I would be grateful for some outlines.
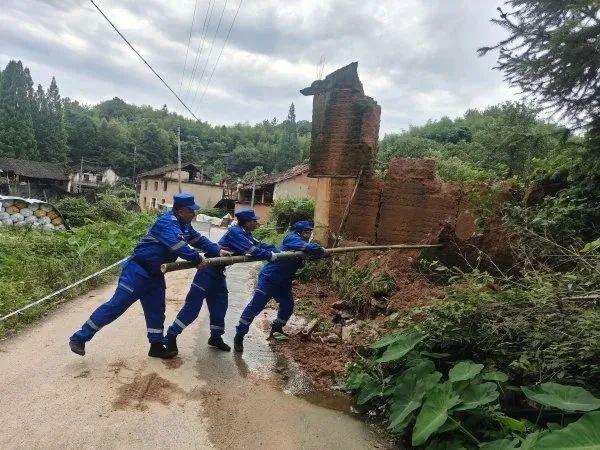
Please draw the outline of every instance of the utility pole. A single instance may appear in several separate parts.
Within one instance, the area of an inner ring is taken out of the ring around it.
[[[253,208],[254,206],[255,199],[256,181],[257,170],[255,166],[253,177],[252,194],[251,199],[251,203],[250,207]]]
[[[80,167],[80,171],[78,175],[78,192],[81,193],[82,191],[82,185],[83,167],[83,155],[81,158]]]
[[[181,133],[180,126],[178,126],[178,190],[180,194],[182,192],[181,185],[181,172],[182,168],[181,155]]]
[[[137,191],[136,178],[136,160],[137,146],[138,145],[134,144],[133,163],[133,168],[132,181],[134,189],[136,204],[138,201]]]

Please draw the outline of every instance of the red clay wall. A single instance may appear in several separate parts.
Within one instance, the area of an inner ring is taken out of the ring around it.
[[[343,234],[343,238],[376,244],[435,242],[445,224],[448,223],[455,228],[459,214],[462,218],[466,209],[466,192],[459,183],[442,182],[435,180],[435,161],[418,159],[395,159],[390,164],[387,177],[382,180],[367,176],[360,184],[350,210]],[[333,231],[337,231],[346,206],[354,187],[354,180],[334,180],[332,191],[331,222]]]

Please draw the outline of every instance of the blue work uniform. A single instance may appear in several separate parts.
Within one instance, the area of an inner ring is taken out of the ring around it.
[[[270,299],[274,298],[279,306],[277,316],[272,325],[283,327],[292,315],[294,306],[292,290],[292,281],[295,274],[305,263],[300,257],[295,259],[274,261],[266,264],[259,274],[257,286],[250,302],[243,311],[236,329],[238,335],[242,336],[248,333],[249,327],[256,316],[263,310]],[[323,248],[315,243],[309,243],[301,238],[299,232],[290,232],[285,236],[280,251],[303,251],[316,258],[325,256]]]
[[[150,343],[163,342],[163,331],[165,316],[165,277],[160,271],[161,264],[175,261],[178,257],[196,263],[202,262],[202,256],[190,246],[212,254],[219,253],[220,246],[199,234],[191,225],[181,223],[171,210],[159,217],[135,248],[131,257],[124,263],[116,291],[111,299],[97,308],[79,331],[74,334],[70,339],[86,342],[91,340],[96,332],[122,315],[138,298],[142,305],[147,326],[147,335]]]
[[[209,311],[210,329],[211,336],[220,336],[224,334],[225,328],[225,317],[228,306],[228,292],[225,275],[225,267],[207,267],[197,271],[185,301],[184,305],[178,314],[174,322],[169,328],[167,334],[172,335],[178,335],[198,317],[204,298],[206,300]],[[277,251],[276,247],[260,242],[238,225],[233,225],[218,242],[221,247],[229,251],[234,255],[244,255],[248,254],[266,260],[271,260],[273,252]],[[207,253],[209,257],[219,255]]]

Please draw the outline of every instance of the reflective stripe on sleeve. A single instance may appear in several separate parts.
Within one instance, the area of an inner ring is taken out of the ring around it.
[[[224,330],[224,327],[222,326],[214,325],[210,325],[210,329],[213,330]]]
[[[191,283],[192,287],[194,287],[203,291],[204,291],[206,290],[202,287],[193,282]]]
[[[150,334],[161,334],[163,333],[163,329],[149,328],[147,328],[147,332]]]
[[[178,319],[176,318],[174,321],[174,323],[178,325],[182,330],[186,328],[187,325],[186,325]]]
[[[186,244],[186,242],[184,241],[179,241],[174,245],[169,248],[173,251],[176,251],[185,246]]]
[[[248,320],[243,318],[244,317],[240,317],[239,321],[241,321],[239,322],[245,325],[250,325],[251,321]]]
[[[266,292],[263,291],[259,289],[256,289],[256,292],[258,292],[264,295],[266,295]]]
[[[193,244],[197,242],[201,239],[201,236],[200,235],[188,241],[189,244]]]

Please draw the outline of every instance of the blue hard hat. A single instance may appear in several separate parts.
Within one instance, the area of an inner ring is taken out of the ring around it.
[[[256,215],[253,209],[245,209],[239,211],[235,213],[236,218],[240,221],[247,222],[254,221],[258,221],[260,217]]]
[[[188,193],[179,193],[174,195],[173,200],[173,206],[176,207],[184,206],[189,208],[195,211],[201,208],[195,201],[193,195]]]
[[[296,232],[312,231],[314,228],[310,222],[305,220],[301,221],[299,221],[293,224],[292,229]]]

